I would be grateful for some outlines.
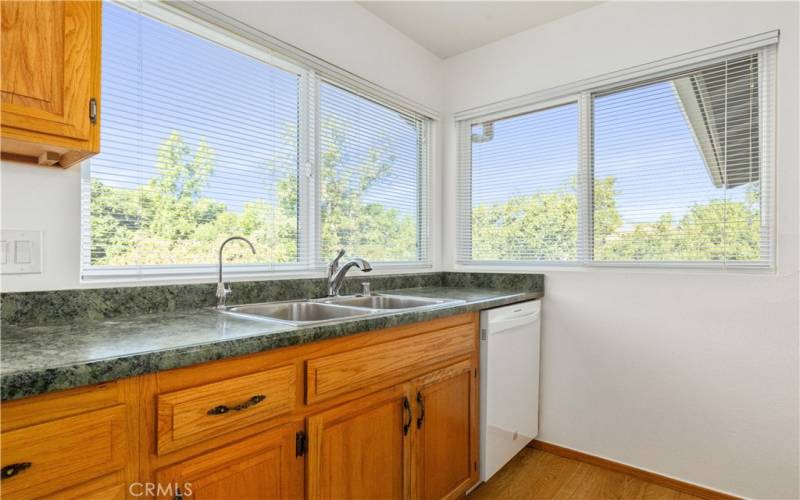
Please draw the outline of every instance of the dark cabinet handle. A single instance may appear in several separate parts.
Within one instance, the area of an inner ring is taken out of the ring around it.
[[[231,412],[236,412],[244,410],[260,403],[266,399],[266,395],[255,395],[246,401],[237,405],[231,407],[224,405],[220,405],[208,410],[207,415],[222,415]]]
[[[409,401],[407,397],[404,397],[403,402],[403,407],[407,415],[407,420],[404,425],[403,430],[404,436],[407,435],[409,429],[411,424],[412,418],[412,413]]]
[[[89,114],[90,122],[94,125],[97,121],[97,102],[96,98],[92,97],[90,100],[89,105]]]
[[[13,477],[19,473],[31,467],[33,463],[29,462],[21,462],[2,467],[0,471],[0,479],[4,480],[5,479]]]
[[[425,415],[425,410],[424,399],[421,392],[417,392],[416,400],[420,408],[420,415],[417,419],[417,428],[420,429],[423,423]]]

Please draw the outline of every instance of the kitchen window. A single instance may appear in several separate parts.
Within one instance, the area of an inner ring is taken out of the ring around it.
[[[138,4],[105,3],[103,11],[102,110],[101,153],[83,166],[82,228],[82,273],[84,278],[124,279],[169,276],[207,276],[214,272],[219,244],[230,235],[242,235],[255,243],[255,256],[243,245],[230,245],[228,273],[245,275],[276,271],[293,272],[319,268],[343,245],[350,255],[360,254],[376,265],[424,266],[429,264],[429,171],[427,145],[429,117],[347,89],[347,85],[321,77],[311,68],[219,30],[168,7],[143,2]]]
[[[427,129],[424,118],[389,108],[324,80],[319,86],[321,221],[322,255],[334,255],[338,248],[347,248],[354,254],[367,256],[371,262],[404,262],[425,261],[428,257],[427,217],[429,209],[424,193],[428,184]]]
[[[525,264],[648,265],[770,268],[774,263],[772,94],[775,43],[675,69],[651,68],[639,77],[618,82],[576,85],[572,94],[525,106],[524,111],[498,112],[459,120],[459,170],[457,256],[460,264]]]

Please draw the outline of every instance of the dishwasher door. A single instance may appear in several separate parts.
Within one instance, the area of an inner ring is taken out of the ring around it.
[[[485,482],[532,440],[538,433],[540,327],[541,300],[535,300],[481,312],[480,447],[480,479]]]

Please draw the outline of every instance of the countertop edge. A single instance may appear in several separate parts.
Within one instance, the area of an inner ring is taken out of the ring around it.
[[[544,292],[516,292],[509,290],[507,295],[455,304],[440,308],[420,311],[406,311],[393,314],[315,326],[275,333],[256,334],[251,336],[159,351],[140,353],[124,356],[50,368],[25,370],[2,374],[0,378],[0,401],[11,401],[42,394],[102,383],[230,358],[319,341],[337,338],[465,313],[477,311],[544,297]]]

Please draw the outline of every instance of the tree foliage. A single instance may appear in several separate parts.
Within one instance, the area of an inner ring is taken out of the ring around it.
[[[156,164],[157,176],[135,189],[109,186],[96,179],[91,180],[92,265],[206,264],[215,262],[218,245],[226,238],[236,234],[245,236],[253,242],[257,250],[255,257],[244,245],[232,246],[229,252],[239,262],[292,263],[298,260],[298,179],[296,173],[283,175],[275,187],[263,186],[276,192],[275,199],[247,201],[239,211],[229,209],[224,202],[203,195],[214,170],[216,153],[202,140],[193,152],[178,132],[173,132],[159,147]],[[342,123],[323,123],[323,131],[333,139],[322,153],[321,215],[322,255],[333,255],[338,247],[346,247],[352,254],[360,252],[376,261],[416,259],[416,217],[367,199],[364,194],[390,177],[393,160],[391,141],[370,150],[363,161],[345,166],[344,144],[346,131]],[[268,169],[278,170],[274,165],[264,165]]]
[[[675,261],[756,260],[760,254],[760,214],[758,192],[755,185],[751,186],[744,201],[715,199],[703,204],[694,204],[677,222],[670,213],[663,214],[655,223],[638,223],[627,229],[616,205],[617,194],[613,176],[595,180],[593,193],[594,199],[593,231],[594,259],[600,261]],[[480,204],[473,209],[472,234],[473,260],[536,260],[567,261],[577,259],[577,233],[578,205],[575,180],[569,185],[555,191],[512,197],[502,202]]]
[[[251,200],[237,211],[203,194],[215,169],[215,151],[203,140],[193,151],[175,131],[159,147],[156,163],[157,175],[135,189],[110,186],[94,179],[91,185],[92,264],[101,265],[207,264],[215,262],[217,246],[225,237],[240,233],[255,243],[258,255],[254,256],[243,246],[231,246],[230,253],[239,262],[291,263],[298,260],[298,179],[296,173],[285,175],[276,186],[264,186],[275,191],[275,200]],[[760,220],[758,193],[754,185],[743,202],[716,199],[692,206],[678,221],[668,212],[652,223],[640,223],[627,228],[616,204],[618,194],[613,176],[595,180],[593,225],[594,259],[604,261],[643,261],[752,260],[759,258]],[[346,157],[346,128],[342,123],[328,122],[323,124],[326,146],[321,153],[321,212],[322,256],[333,255],[341,246],[375,261],[414,260],[417,256],[417,217],[369,199],[368,193],[377,187],[391,190],[391,174],[395,158],[390,138],[385,138],[358,161]],[[578,219],[577,185],[575,181],[555,191],[512,197],[501,202],[479,204],[473,208],[472,251],[474,260],[539,260],[568,261],[577,259]]]

